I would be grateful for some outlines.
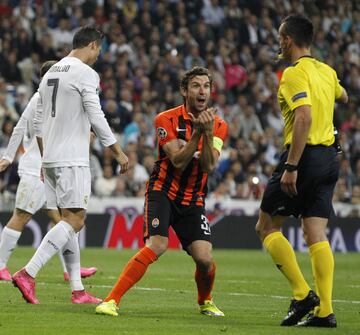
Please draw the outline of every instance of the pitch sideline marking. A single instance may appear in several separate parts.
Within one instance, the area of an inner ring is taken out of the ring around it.
[[[232,292],[228,292],[230,293],[225,293],[226,295],[235,296],[259,297],[262,297],[276,299],[284,299],[288,300],[290,298],[286,296],[259,294],[246,293]],[[133,286],[135,287],[132,287],[137,290],[149,291],[168,292],[175,292],[180,290],[171,290],[162,288]],[[360,301],[356,300],[350,300],[336,299],[332,301],[336,303],[341,303],[360,304]],[[107,288],[111,289],[114,285],[95,285],[91,284],[92,289],[93,288]],[[57,283],[53,283],[37,282],[37,285],[43,285],[43,286],[47,285],[63,286],[63,284]],[[0,284],[12,283],[11,282],[7,281],[0,281]],[[190,293],[193,291],[185,290],[181,290],[182,292],[186,293]]]

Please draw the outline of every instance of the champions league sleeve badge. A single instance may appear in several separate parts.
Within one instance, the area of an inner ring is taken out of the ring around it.
[[[158,127],[157,130],[157,134],[160,139],[163,140],[167,137],[167,131],[162,127]]]

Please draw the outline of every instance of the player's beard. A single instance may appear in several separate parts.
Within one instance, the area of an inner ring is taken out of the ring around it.
[[[286,61],[291,61],[291,56],[290,51],[285,45],[283,46],[280,45],[279,51],[280,51],[278,58],[278,59],[282,59]]]
[[[208,105],[208,101],[207,97],[203,103],[197,102],[199,101],[195,98],[188,101],[187,107],[188,106],[190,112],[191,112],[195,115],[197,115],[201,113],[203,111],[207,109]]]

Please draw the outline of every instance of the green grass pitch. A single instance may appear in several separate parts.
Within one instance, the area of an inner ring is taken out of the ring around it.
[[[64,282],[59,260],[55,256],[37,277],[37,294],[41,305],[30,305],[25,303],[17,289],[7,282],[0,282],[0,335],[31,334],[70,335],[81,334],[142,334],[160,335],[217,334],[269,334],[273,335],[282,334],[335,334],[360,335],[360,254],[335,254],[334,307],[338,322],[338,329],[308,329],[286,328],[278,326],[288,308],[290,296],[290,288],[267,254],[261,251],[235,250],[214,250],[214,257],[217,263],[217,274],[214,292],[214,301],[227,315],[223,318],[212,318],[199,314],[196,302],[196,287],[193,279],[194,265],[190,257],[181,251],[169,251],[153,264],[140,282],[122,298],[119,317],[102,316],[94,314],[94,305],[72,305],[70,301],[71,292],[68,283]],[[82,266],[98,266],[98,273],[94,276],[83,280],[87,290],[102,298],[106,296],[127,261],[136,251],[132,250],[84,249],[82,253]],[[29,260],[35,249],[21,247],[15,250],[9,264],[10,271],[16,271]],[[307,254],[298,254],[298,259],[308,281],[312,283],[309,258]]]

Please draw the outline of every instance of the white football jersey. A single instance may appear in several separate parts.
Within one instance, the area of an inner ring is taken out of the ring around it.
[[[37,106],[39,95],[37,91],[32,97],[27,105],[15,127],[12,134],[7,148],[3,157],[9,161],[12,162],[22,141],[25,151],[25,152],[20,159],[18,169],[18,173],[21,177],[24,174],[40,177],[41,163],[42,165],[40,151],[35,136],[33,122]]]
[[[99,90],[99,76],[93,69],[75,57],[65,57],[50,68],[41,81],[39,88],[40,97],[38,103],[34,123],[35,134],[43,139],[43,167],[89,166],[90,127],[92,127],[98,138],[104,146],[109,146],[115,143],[116,139],[112,133],[101,108],[98,94]]]

